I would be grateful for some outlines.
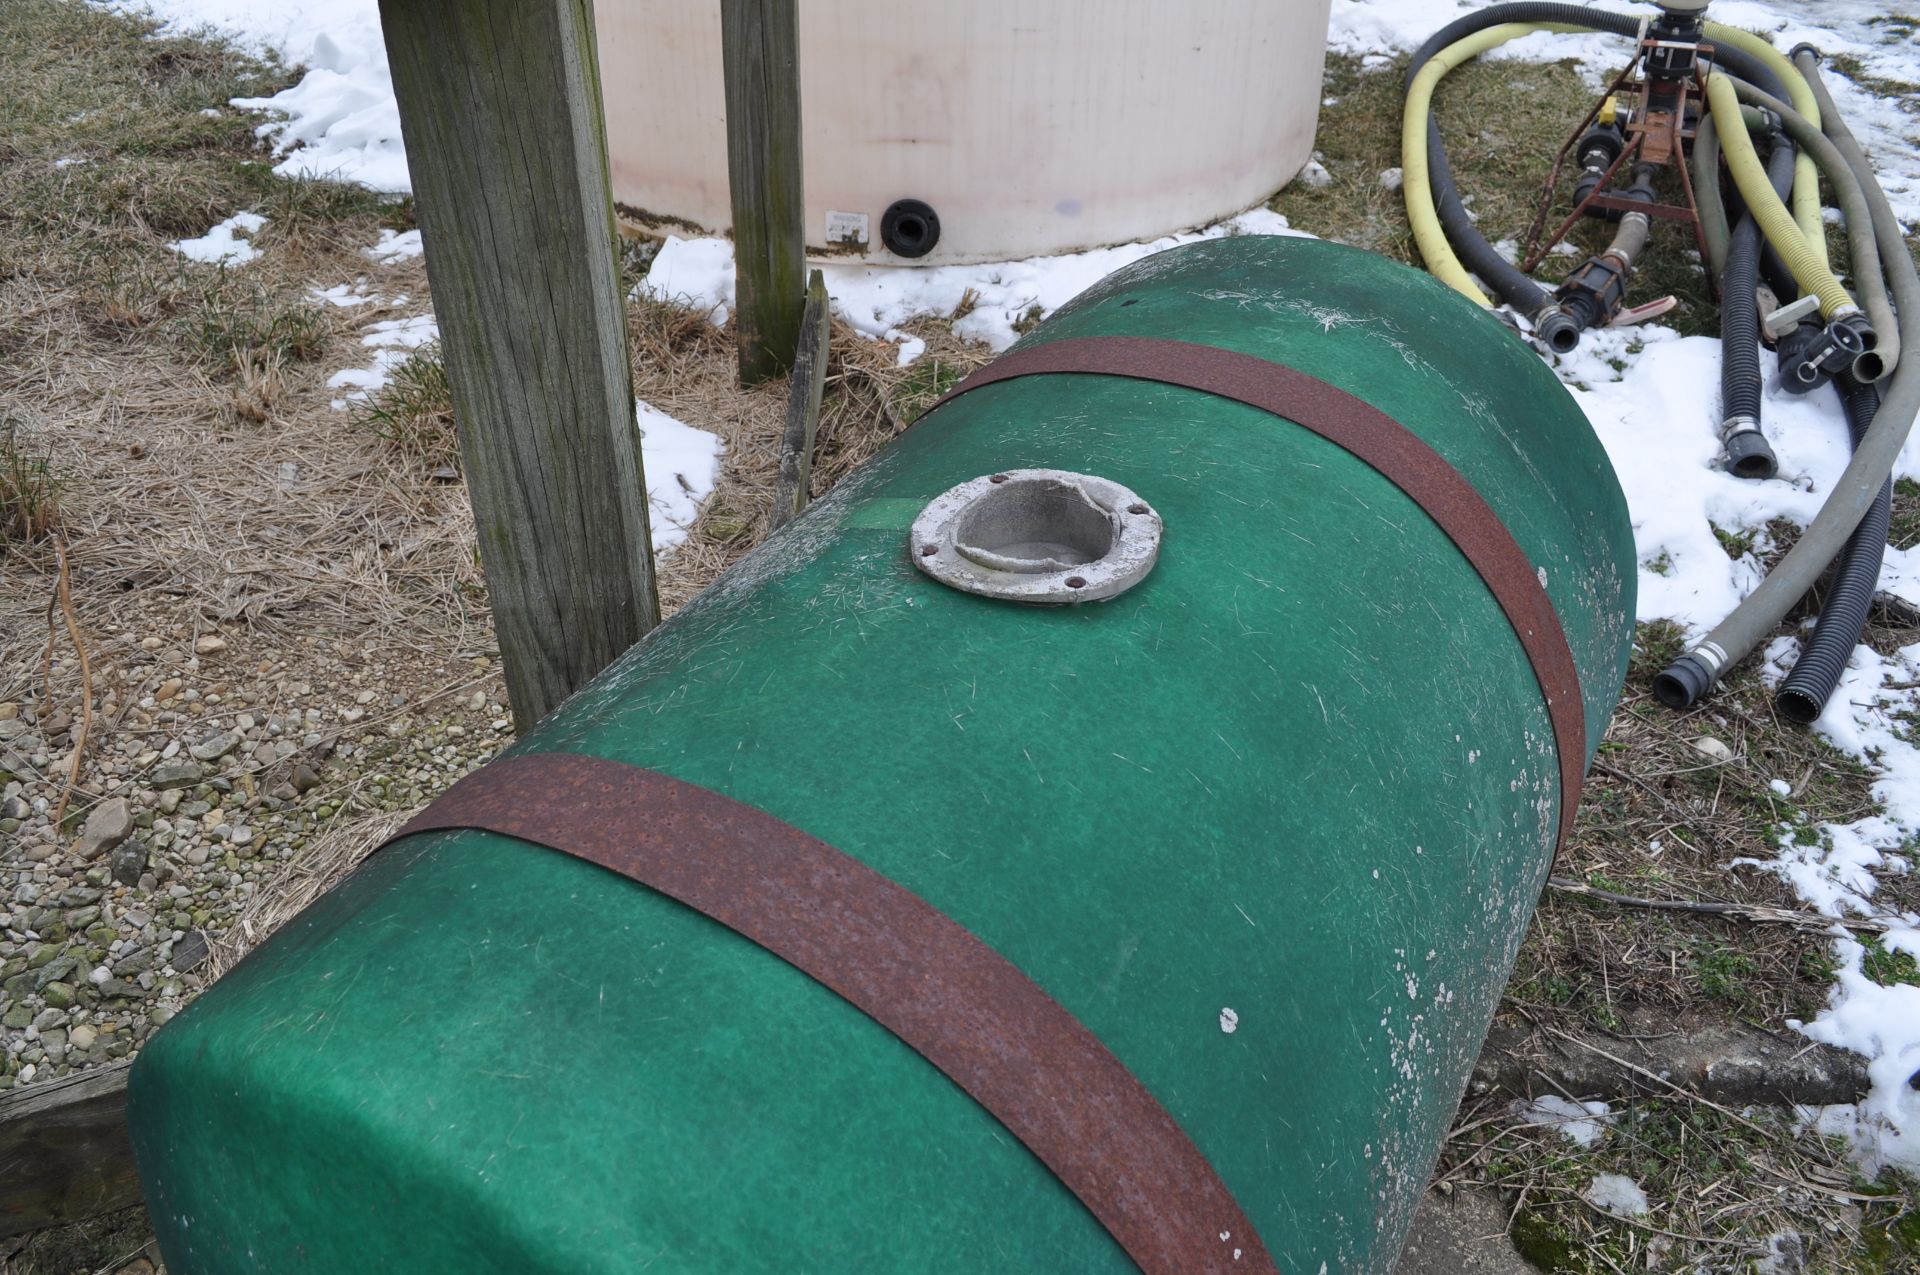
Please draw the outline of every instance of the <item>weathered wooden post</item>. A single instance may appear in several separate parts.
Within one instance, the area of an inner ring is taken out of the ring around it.
[[[777,529],[802,511],[810,501],[810,464],[815,445],[827,368],[830,323],[829,300],[821,270],[811,271],[793,367],[788,411],[785,422],[770,527]]]
[[[750,385],[779,374],[792,365],[799,338],[805,279],[805,242],[796,0],[721,0],[721,10],[729,175],[736,262],[736,332],[742,385]]]
[[[590,0],[381,0],[380,7],[494,621],[516,722],[526,729],[659,622],[621,289]]]

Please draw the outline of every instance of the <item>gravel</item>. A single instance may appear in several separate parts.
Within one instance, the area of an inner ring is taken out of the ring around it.
[[[44,714],[32,700],[0,702],[0,1090],[38,1083],[127,1056],[202,989],[213,950],[233,931],[241,911],[299,879],[302,854],[340,820],[368,818],[420,807],[498,748],[505,737],[490,725],[504,714],[496,661],[478,657],[437,662],[348,660],[309,654],[244,658],[256,642],[241,635],[124,632],[94,637],[95,725],[80,783],[61,829],[50,823],[73,740],[70,704]],[[56,663],[55,685],[77,685],[73,670]]]

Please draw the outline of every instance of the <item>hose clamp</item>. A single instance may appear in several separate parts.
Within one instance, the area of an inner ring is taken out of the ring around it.
[[[1726,653],[1723,648],[1710,641],[1701,641],[1688,654],[1706,666],[1712,677],[1717,680],[1728,663]]]
[[[1761,422],[1757,417],[1750,414],[1737,414],[1725,418],[1722,423],[1721,432],[1723,440],[1729,440],[1736,434],[1761,431]]]

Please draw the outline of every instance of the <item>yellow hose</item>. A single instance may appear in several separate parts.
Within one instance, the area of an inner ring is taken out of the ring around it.
[[[1777,250],[1802,290],[1818,295],[1823,316],[1830,319],[1843,312],[1860,309],[1834,276],[1823,254],[1817,252],[1774,191],[1741,118],[1739,101],[1731,80],[1717,72],[1709,76],[1706,83],[1707,97],[1717,128],[1723,154],[1739,190],[1769,243]]]
[[[1793,107],[1817,128],[1821,123],[1818,102],[1806,80],[1797,67],[1764,38],[1739,28],[1708,21],[1705,25],[1705,34],[1711,42],[1734,47],[1758,59],[1779,78]],[[1830,269],[1823,213],[1818,184],[1818,169],[1812,157],[1803,149],[1796,160],[1792,192],[1793,218],[1822,269]]]
[[[1586,29],[1558,24],[1509,23],[1493,26],[1462,39],[1434,56],[1421,70],[1407,90],[1402,123],[1402,185],[1404,202],[1419,252],[1430,273],[1476,303],[1489,308],[1494,305],[1451,250],[1433,202],[1427,150],[1427,128],[1433,92],[1446,73],[1483,52],[1538,31],[1572,32]]]

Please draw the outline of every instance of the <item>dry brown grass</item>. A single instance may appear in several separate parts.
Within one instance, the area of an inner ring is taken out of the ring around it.
[[[720,435],[727,447],[723,477],[684,542],[658,561],[662,608],[670,615],[767,534],[789,387],[782,379],[742,392],[736,382],[733,336],[692,310],[638,299],[628,306],[637,396],[674,416]],[[894,346],[869,341],[837,323],[831,333],[828,377],[815,471],[815,494],[879,450],[964,371],[985,361],[984,351],[962,345],[944,328],[929,324],[916,333],[929,340],[929,362],[905,370],[894,366]],[[350,783],[338,796],[345,809],[361,812],[332,826],[282,869],[241,915],[239,924],[216,942],[209,965],[214,977],[347,875],[411,813],[376,808]],[[415,395],[410,389],[376,396],[373,410],[436,417],[449,412],[442,375],[440,394]],[[418,421],[396,427],[405,435],[422,427]],[[430,350],[418,357],[423,364],[438,366]],[[414,481],[425,481],[417,466],[409,466]]]

